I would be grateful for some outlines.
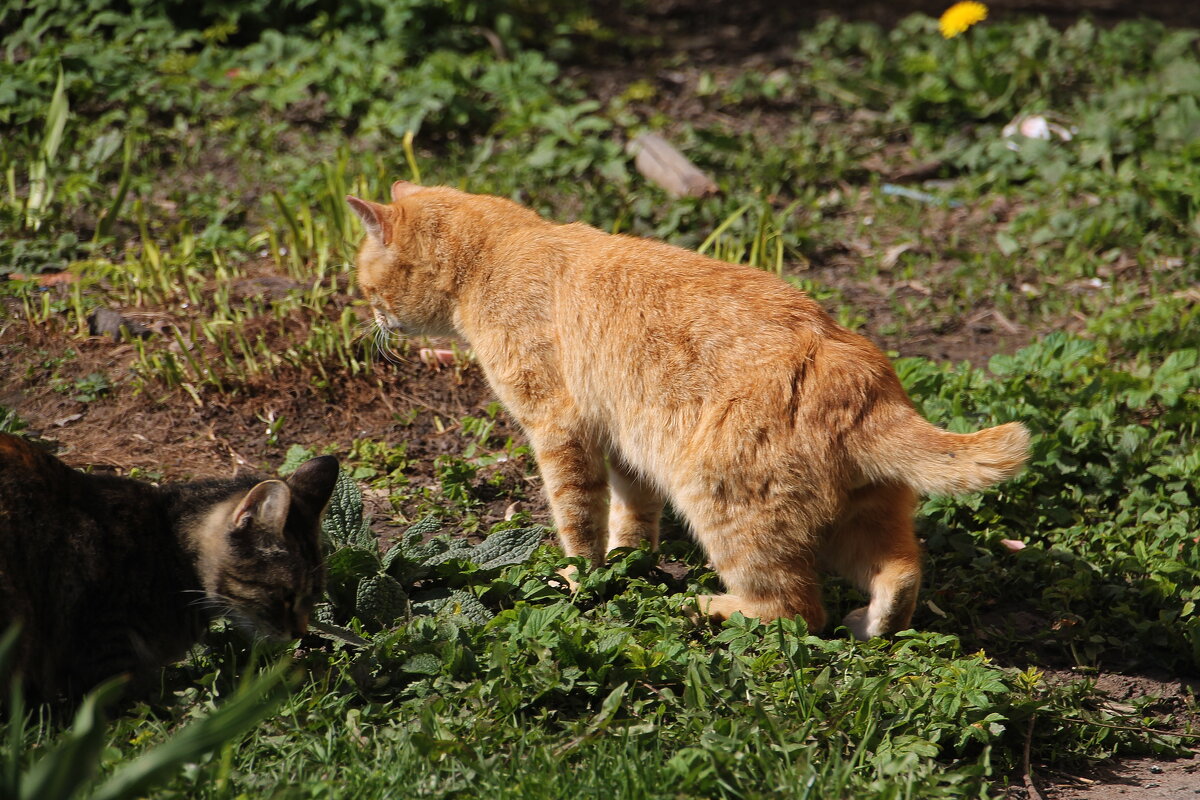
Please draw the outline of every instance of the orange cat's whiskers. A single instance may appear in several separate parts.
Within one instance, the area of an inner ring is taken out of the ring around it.
[[[371,340],[372,345],[375,333],[375,324],[369,321],[361,321],[352,328],[353,342],[357,344],[365,340]]]
[[[374,326],[374,343],[377,350],[386,360],[397,364],[402,363],[403,359],[395,351],[392,346],[394,338],[392,332],[380,326]]]

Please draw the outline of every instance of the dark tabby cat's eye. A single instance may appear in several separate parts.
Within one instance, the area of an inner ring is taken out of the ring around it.
[[[310,459],[285,481],[248,477],[156,486],[132,479],[79,472],[21,437],[0,433],[0,632],[16,621],[23,626],[17,660],[31,700],[76,699],[100,681],[119,672],[145,678],[162,665],[181,656],[214,617],[221,615],[271,637],[295,637],[306,631],[313,604],[324,588],[319,519],[330,497],[339,469],[334,457]]]

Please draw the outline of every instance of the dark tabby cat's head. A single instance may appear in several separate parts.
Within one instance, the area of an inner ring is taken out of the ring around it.
[[[338,473],[338,460],[328,455],[305,462],[285,481],[266,479],[220,503],[189,532],[199,554],[198,573],[208,600],[238,623],[270,637],[296,638],[306,632],[313,607],[325,587],[320,535],[320,517],[332,493]]]

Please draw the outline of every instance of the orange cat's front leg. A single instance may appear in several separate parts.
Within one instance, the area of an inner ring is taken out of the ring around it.
[[[659,537],[659,525],[664,503],[662,496],[617,457],[609,455],[609,483],[611,491],[607,546],[608,551],[621,547],[637,548],[643,540],[648,541],[652,550],[657,550]]]
[[[594,564],[602,563],[605,555],[605,536],[607,525],[607,482],[603,453],[600,448],[586,439],[560,427],[534,429],[528,426],[534,450],[562,548],[566,556],[585,556]]]

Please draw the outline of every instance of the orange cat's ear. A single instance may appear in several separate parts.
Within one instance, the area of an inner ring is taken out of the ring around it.
[[[404,180],[396,180],[391,187],[391,197],[393,202],[398,202],[402,199],[421,190],[424,187]]]
[[[368,235],[385,245],[390,245],[392,237],[393,212],[389,207],[352,196],[346,196],[347,202],[361,220]]]

